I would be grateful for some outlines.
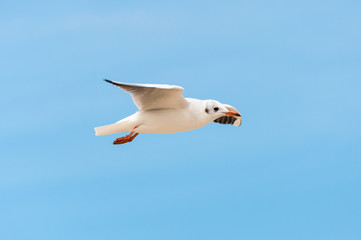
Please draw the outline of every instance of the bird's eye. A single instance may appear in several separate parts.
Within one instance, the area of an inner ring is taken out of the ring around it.
[[[217,107],[215,107],[214,110],[216,112],[220,109]]]

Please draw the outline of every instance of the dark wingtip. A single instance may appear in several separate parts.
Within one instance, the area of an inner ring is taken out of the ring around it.
[[[109,83],[112,83],[112,81],[107,79],[102,79],[105,81]]]

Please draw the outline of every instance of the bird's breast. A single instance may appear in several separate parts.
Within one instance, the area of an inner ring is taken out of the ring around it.
[[[203,119],[198,115],[192,111],[188,109],[163,109],[161,110],[155,110],[140,112],[138,117],[140,125],[138,131],[142,133],[160,133],[158,134],[170,133],[187,131],[199,128],[209,123]]]

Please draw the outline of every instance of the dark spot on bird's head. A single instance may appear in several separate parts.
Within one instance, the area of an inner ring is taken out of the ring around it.
[[[209,111],[207,107],[205,110],[206,113],[209,113]]]

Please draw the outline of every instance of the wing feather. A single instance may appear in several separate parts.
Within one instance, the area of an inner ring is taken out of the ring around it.
[[[187,107],[188,103],[182,95],[184,88],[174,85],[158,84],[135,84],[123,83],[109,80],[105,79],[105,81],[110,83],[118,87],[131,94],[132,97],[135,104],[139,109],[143,111],[148,110],[160,109],[179,108]]]

